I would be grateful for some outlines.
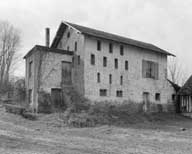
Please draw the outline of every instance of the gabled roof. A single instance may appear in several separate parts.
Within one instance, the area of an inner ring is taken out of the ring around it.
[[[24,57],[24,59],[30,55],[30,53],[31,55],[33,51],[42,50],[40,51],[51,52],[62,54],[73,55],[73,52],[71,51],[58,49],[54,48],[50,48],[45,46],[37,45],[35,45]]]
[[[172,86],[175,90],[177,93],[179,91],[181,87],[175,83],[171,81],[168,79],[167,79]]]
[[[180,90],[178,94],[181,95],[192,95],[192,74],[189,79],[188,79],[184,85]]]
[[[71,23],[67,22],[62,22],[60,25],[60,26],[55,37],[51,46],[51,47],[56,48],[60,40],[63,35],[64,32],[68,25],[75,29],[79,31],[83,34],[96,37],[113,41],[118,42],[123,44],[127,44],[130,45],[144,49],[146,49],[157,52],[163,54],[174,56],[176,56],[152,44],[147,43],[135,40],[128,38],[113,34],[98,30],[86,27]]]

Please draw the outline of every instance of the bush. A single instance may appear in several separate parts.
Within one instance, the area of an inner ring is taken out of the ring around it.
[[[52,103],[50,94],[43,91],[42,91],[38,93],[38,112],[43,113],[51,113],[52,111]]]
[[[76,91],[73,89],[72,89],[68,92],[64,92],[64,99],[67,105],[67,108],[69,108],[71,112],[76,113],[80,113],[80,112],[89,110],[90,106],[90,102]]]
[[[127,120],[131,117],[133,119],[137,113],[142,113],[143,105],[142,103],[135,103],[131,101],[124,102],[121,104],[114,105],[110,102],[104,101],[106,102],[97,102],[94,104],[86,106],[86,111],[84,107],[83,109],[85,110],[82,110],[77,109],[80,105],[84,102],[74,104],[73,108],[68,108],[64,114],[65,116],[63,117],[68,125],[76,127],[87,127],[105,124],[109,124],[109,125],[113,124],[126,123],[130,122],[133,123],[133,121],[129,120]],[[74,110],[74,106],[75,108],[78,110]]]

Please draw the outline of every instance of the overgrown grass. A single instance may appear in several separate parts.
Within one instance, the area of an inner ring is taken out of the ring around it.
[[[138,114],[142,115],[143,113],[143,104],[141,103],[136,103],[132,101],[127,101],[121,104],[114,105],[114,103],[105,101],[106,102],[98,102],[91,104],[88,102],[77,102],[73,104],[73,102],[69,107],[64,113],[62,117],[62,118],[69,126],[80,127],[91,127],[105,124],[110,125],[117,124],[115,125],[121,124],[132,123],[136,122],[136,120],[132,119],[138,115]],[[78,110],[75,109],[79,108],[78,109]]]

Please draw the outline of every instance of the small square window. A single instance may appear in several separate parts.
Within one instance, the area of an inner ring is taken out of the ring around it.
[[[156,101],[160,101],[160,93],[156,93],[155,95],[155,99]]]
[[[120,45],[120,55],[124,55],[124,46],[122,45]]]
[[[100,51],[101,49],[101,41],[99,40],[97,40],[97,50]]]
[[[121,90],[117,90],[116,92],[116,96],[119,97],[123,97],[123,91]]]
[[[107,90],[105,89],[100,89],[100,96],[107,96]]]

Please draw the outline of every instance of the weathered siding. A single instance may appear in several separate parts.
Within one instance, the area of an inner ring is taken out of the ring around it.
[[[132,46],[124,45],[124,54],[122,57],[120,54],[120,43],[110,42],[113,43],[113,53],[109,53],[109,41],[105,40],[101,40],[101,51],[97,51],[97,39],[92,37],[86,37],[85,42],[85,55],[86,53],[85,62],[85,92],[85,96],[91,99],[99,101],[100,100],[115,100],[119,101],[128,100],[132,100],[138,102],[143,101],[143,92],[150,92],[150,101],[155,103],[155,93],[161,93],[161,101],[157,103],[167,103],[168,99],[171,101],[171,96],[174,91],[168,82],[165,76],[165,71],[167,68],[167,56],[153,52],[149,51],[143,51],[144,49],[137,48]],[[159,80],[150,79],[146,78],[142,78],[142,59],[153,61],[159,63]],[[99,89],[107,89],[107,97],[99,97]],[[95,65],[90,65],[90,57],[91,53],[95,55],[95,61],[96,61]],[[116,90],[123,90],[123,97],[121,98],[116,97]],[[103,67],[103,56],[107,56],[107,67]],[[114,60],[116,57],[118,60],[118,69],[114,69]],[[98,71],[100,73],[101,81],[100,83],[97,83],[97,75]],[[125,60],[128,60],[129,66],[128,70],[125,70]],[[109,84],[109,74],[112,74],[112,85]],[[121,74],[123,77],[123,85],[120,85],[120,78]]]

